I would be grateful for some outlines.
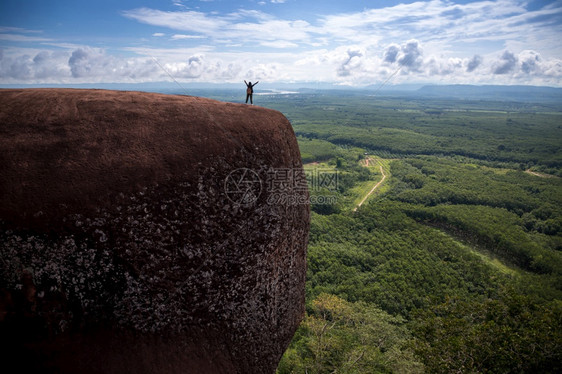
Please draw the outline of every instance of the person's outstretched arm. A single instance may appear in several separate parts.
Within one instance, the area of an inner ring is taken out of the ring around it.
[[[260,81],[256,81],[253,85],[254,86],[258,84],[259,82]]]
[[[245,84],[248,86],[248,84],[244,79]]]

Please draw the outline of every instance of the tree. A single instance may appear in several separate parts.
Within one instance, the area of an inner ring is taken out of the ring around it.
[[[284,356],[278,369],[278,374],[293,373],[366,373],[381,372],[419,373],[423,371],[423,365],[414,357],[414,353],[408,346],[411,336],[405,327],[403,319],[391,315],[371,305],[362,302],[350,303],[332,294],[321,294],[311,303],[310,310],[289,349]]]
[[[415,351],[423,360],[429,371],[437,373],[466,372],[486,372],[501,373],[512,372],[547,373],[562,372],[562,303],[558,300],[542,305],[536,304],[528,297],[518,295],[510,291],[504,291],[501,298],[478,301],[463,301],[452,299],[434,308],[420,311],[411,327],[416,338]]]

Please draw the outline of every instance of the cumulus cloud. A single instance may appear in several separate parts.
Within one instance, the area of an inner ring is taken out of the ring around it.
[[[508,51],[504,51],[504,52],[499,61],[498,61],[493,65],[492,70],[493,74],[499,74],[497,75],[507,74],[513,71],[516,66],[518,61],[516,56],[512,52]]]
[[[497,55],[488,54],[462,58],[448,56],[446,51],[428,54],[426,44],[414,39],[406,41],[392,41],[382,46],[375,41],[371,44],[355,44],[295,52],[287,51],[221,51],[211,46],[149,49],[136,47],[128,49],[129,55],[113,55],[100,48],[58,44],[56,50],[45,50],[5,48],[0,50],[0,77],[4,84],[19,82],[24,83],[141,82],[170,80],[170,75],[179,81],[218,82],[238,82],[243,79],[277,81],[321,81],[355,85],[371,85],[383,82],[395,83],[414,82],[471,83],[475,84],[494,83],[499,84],[508,83],[560,85],[562,74],[562,59],[548,58],[533,50],[516,51],[512,49],[503,51]],[[275,47],[290,48],[285,40]]]
[[[115,57],[106,55],[103,50],[89,47],[85,47],[74,50],[68,60],[68,65],[70,69],[72,77],[77,78],[96,78],[102,74],[107,74],[111,75],[119,66]]]
[[[543,75],[550,78],[550,81],[555,82],[560,82],[560,78],[562,75],[562,60],[552,60],[545,63],[544,62],[543,71]]]
[[[555,76],[561,77],[562,60],[552,59],[547,61],[534,51],[524,51],[517,55],[512,52],[504,52],[495,58],[476,55],[469,57],[451,57],[444,54],[425,54],[423,44],[415,39],[401,43],[389,43],[381,50],[376,45],[370,46],[361,45],[337,48],[333,50],[324,50],[320,53],[308,53],[306,57],[296,61],[295,66],[306,68],[316,74],[322,74],[321,80],[334,81],[344,84],[356,85],[373,84],[389,81],[389,84],[408,82],[431,82],[477,84],[493,83],[498,84],[512,83],[517,80],[527,84],[537,84],[541,82],[552,82]],[[498,74],[503,68],[506,72],[502,75],[502,81],[498,80]]]
[[[0,60],[0,77],[4,83],[73,83],[109,81],[110,82],[129,82],[161,79],[164,75],[151,59],[142,57],[132,58],[122,58],[106,54],[102,49],[87,47],[80,47],[70,50],[58,50],[52,51],[44,50],[33,53],[18,54],[11,50]]]
[[[58,77],[63,76],[68,73],[68,66],[63,63],[64,53],[59,52],[41,51],[33,59],[33,64],[30,69],[34,72],[34,78],[39,80],[46,79],[53,77]]]
[[[19,54],[15,55],[4,52],[0,49],[0,78],[8,82],[15,80],[23,81],[27,82],[30,81],[57,80],[61,77],[69,75],[69,69],[66,63],[68,56],[65,52],[41,51],[34,54]]]
[[[203,55],[195,55],[190,57],[189,57],[187,61],[174,64],[166,64],[166,68],[174,78],[196,78],[201,76],[204,70],[205,63],[205,59]]]
[[[259,80],[263,81],[272,80],[278,79],[278,77],[288,78],[286,74],[282,72],[282,68],[279,64],[273,63],[266,64],[259,64],[256,66],[251,68],[244,72],[244,76],[251,80]]]
[[[341,77],[345,77],[351,75],[352,72],[360,67],[361,63],[361,58],[365,55],[362,51],[358,49],[349,49],[346,53],[347,55],[344,60],[337,69],[337,75]]]
[[[452,56],[446,53],[458,40],[476,44],[481,40],[502,40],[527,30],[528,20],[534,19],[533,27],[541,23],[541,16],[550,17],[558,11],[553,7],[545,7],[536,11],[527,11],[524,7],[509,0],[497,0],[496,6],[487,1],[478,1],[467,4],[456,4],[443,0],[384,6],[380,8],[342,14],[333,14],[305,20],[301,15],[289,20],[257,10],[245,9],[230,13],[206,12],[187,8],[178,0],[178,9],[168,11],[146,8],[131,9],[121,14],[142,23],[174,30],[165,42],[182,40],[181,46],[190,46],[190,50],[154,49],[154,55],[161,55],[162,64],[179,79],[204,81],[235,80],[247,75],[265,77],[278,81],[286,77],[291,80],[308,79],[354,84],[360,82],[372,83],[393,77],[393,81],[436,79],[447,76],[450,82],[492,81],[522,79],[530,80],[543,77],[560,82],[560,59],[552,58],[548,59],[533,51],[519,51],[511,45],[498,56],[494,57],[489,45],[471,56],[459,57],[458,51]],[[130,79],[144,76],[152,80],[167,77],[158,66],[146,59],[147,54],[137,51],[140,56],[127,58],[109,56],[106,51],[84,48],[72,48],[66,64],[66,72],[72,79],[91,79],[105,71],[106,78]],[[20,57],[25,62],[20,69],[11,69],[12,73],[21,76],[40,76],[38,62]],[[248,57],[248,46],[264,48],[252,58]],[[283,0],[265,0],[270,3],[281,3]],[[531,32],[517,39],[521,43]],[[153,37],[166,36],[161,32],[156,32]]]
[[[540,54],[534,51],[528,50],[519,53],[519,60],[521,64],[521,69],[524,73],[529,74],[541,70],[540,67],[542,63],[542,59]]]
[[[390,63],[394,63],[397,59],[398,54],[400,51],[400,46],[395,44],[390,44],[392,45],[388,46],[384,52],[384,55],[383,60],[386,62]]]
[[[402,56],[398,58],[398,62],[401,66],[405,66],[412,69],[417,70],[420,66],[422,62],[421,57],[423,53],[419,41],[415,40],[411,40],[401,47]]]
[[[79,49],[74,51],[69,59],[68,63],[71,69],[72,76],[75,78],[78,78],[82,76],[87,76],[89,71],[91,70],[91,66],[88,61],[89,55],[84,49]]]
[[[562,75],[562,60],[558,59],[545,59],[539,52],[532,50],[523,50],[516,56],[517,64],[511,75],[520,82],[535,84],[551,84],[555,85],[560,82],[560,78]]]
[[[458,74],[462,70],[463,66],[463,60],[459,58],[454,58],[440,59],[433,57],[425,64],[424,69],[428,75],[433,76],[445,76],[453,74]]]
[[[466,71],[470,73],[471,72],[472,72],[482,64],[483,60],[483,58],[479,55],[474,55],[468,62],[467,64]]]
[[[394,43],[387,46],[383,53],[383,61],[391,64],[398,63],[400,67],[405,68],[403,67],[413,70],[419,70],[422,64],[423,51],[420,43],[418,40],[412,39],[401,45],[395,44]]]
[[[0,26],[0,38],[9,42],[0,55],[0,76],[4,82],[76,82],[156,80],[169,79],[166,73],[153,61],[152,54],[178,79],[206,81],[235,80],[249,76],[253,79],[268,77],[272,80],[314,80],[353,84],[371,84],[392,78],[392,82],[411,80],[419,82],[443,79],[449,82],[477,83],[484,82],[507,83],[520,82],[562,84],[562,49],[559,42],[559,33],[551,23],[562,11],[558,2],[528,11],[523,3],[510,0],[481,0],[460,4],[446,0],[418,1],[382,5],[378,8],[306,18],[307,14],[298,14],[290,18],[250,9],[242,9],[228,13],[208,12],[186,6],[187,1],[175,0],[173,10],[142,8],[127,10],[121,14],[130,20],[157,27],[145,33],[153,37],[143,40],[143,46],[153,44],[149,55],[139,47],[125,46],[120,48],[127,53],[112,54],[103,49],[65,44],[63,40],[53,40],[39,31]],[[285,0],[261,0],[261,3],[281,3]],[[35,48],[12,48],[16,45],[31,45]],[[468,45],[474,51],[469,54],[462,49]],[[497,51],[495,46],[504,44],[505,50]]]
[[[0,78],[6,79],[27,80],[32,79],[33,77],[31,66],[33,64],[32,60],[29,55],[19,55],[21,56],[4,58],[0,61]]]
[[[208,70],[211,71],[217,72],[216,76],[222,81],[231,82],[229,81],[237,80],[238,77],[241,77],[242,67],[239,63],[232,63],[224,64],[220,61],[216,61],[213,67]]]
[[[222,82],[239,82],[243,79],[266,79],[272,81],[280,79],[302,79],[304,72],[300,76],[300,69],[290,68],[295,56],[289,55],[281,59],[277,53],[234,53],[229,55],[196,53],[187,48],[180,51],[176,49],[160,49],[156,50],[140,49],[135,51],[141,55],[125,57],[108,54],[106,50],[82,46],[55,52],[46,50],[19,54],[14,50],[6,51],[0,48],[0,78],[3,84],[18,83],[52,83],[139,82],[171,80],[170,76],[179,81]],[[264,61],[256,65],[257,59]]]

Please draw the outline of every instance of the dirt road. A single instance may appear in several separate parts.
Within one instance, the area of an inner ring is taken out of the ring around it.
[[[368,198],[384,181],[386,179],[386,175],[384,172],[382,165],[380,165],[380,169],[382,177],[382,179],[374,185],[372,189],[369,192],[353,210],[353,211],[357,211],[357,210]],[[369,159],[366,159],[366,166],[370,165],[369,164]]]

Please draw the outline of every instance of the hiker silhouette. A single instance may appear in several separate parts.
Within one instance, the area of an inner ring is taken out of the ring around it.
[[[250,100],[250,102],[253,106],[253,87],[259,83],[259,81],[256,81],[253,85],[252,82],[249,82],[249,83],[244,80],[245,83],[247,87],[246,93],[247,91],[246,102],[247,104],[248,100],[249,98]]]

